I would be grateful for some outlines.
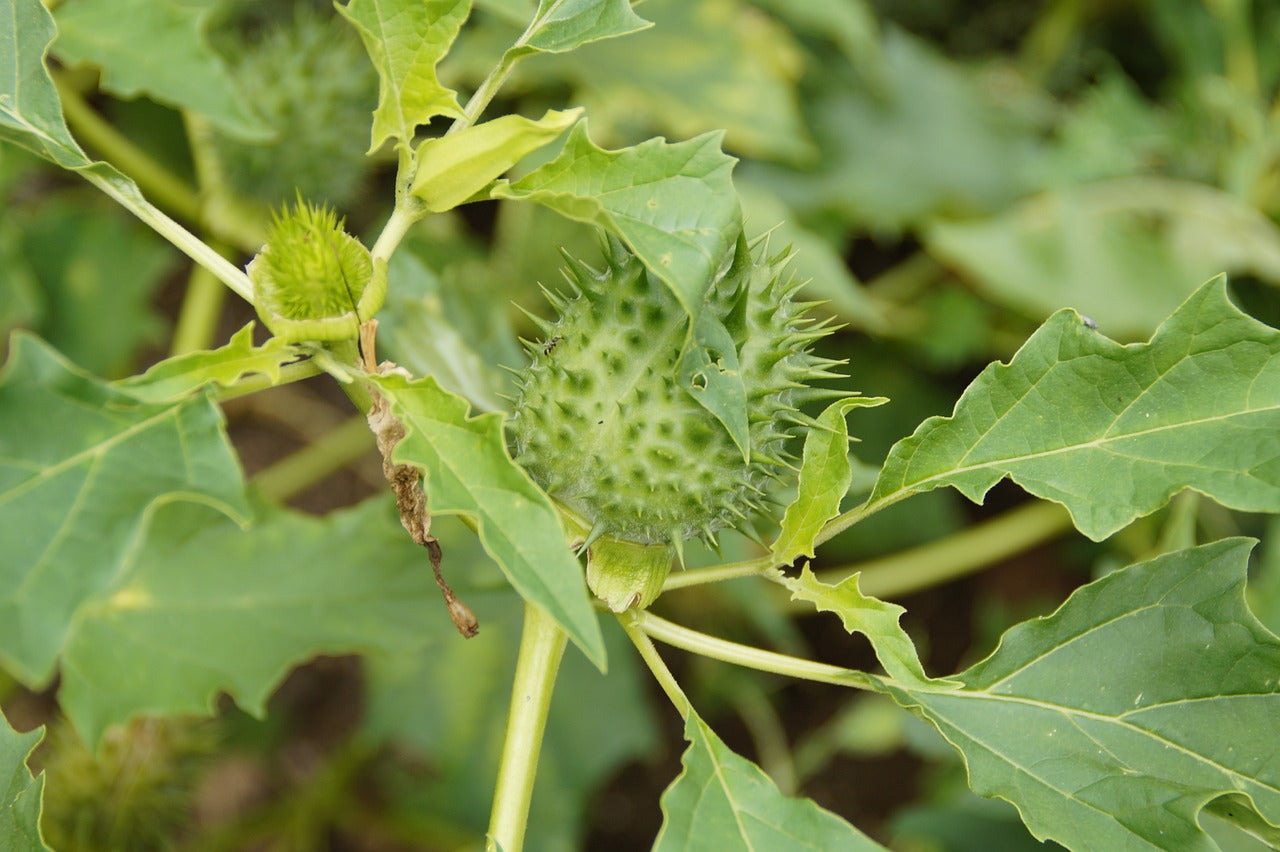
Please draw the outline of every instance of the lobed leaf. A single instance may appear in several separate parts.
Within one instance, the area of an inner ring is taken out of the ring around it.
[[[819,580],[806,564],[798,578],[785,578],[784,584],[792,593],[792,599],[811,602],[817,610],[837,614],[848,632],[864,634],[870,642],[878,659],[890,677],[912,687],[947,687],[960,685],[955,681],[933,680],[924,671],[914,644],[899,622],[906,608],[864,595],[859,588],[860,573],[855,573],[833,587]]]
[[[369,153],[373,153],[388,139],[395,139],[398,145],[408,149],[418,126],[439,115],[458,117],[462,114],[456,93],[439,83],[435,68],[448,51],[470,11],[471,0],[351,0],[337,8],[356,28],[379,75],[379,102],[374,112]]]
[[[633,12],[629,0],[540,0],[533,19],[520,39],[508,52],[508,56],[521,56],[534,53],[565,53],[588,43],[629,34],[653,26]]]
[[[604,669],[605,656],[599,627],[578,562],[567,545],[559,517],[548,499],[510,458],[503,435],[501,414],[489,413],[469,418],[466,400],[441,388],[432,376],[413,381],[399,375],[368,376],[406,428],[406,435],[392,456],[397,463],[410,463],[421,469],[431,514],[462,514],[477,520],[481,543],[523,598],[545,609],[595,664]]]
[[[430,641],[460,641],[443,605],[425,552],[405,536],[389,499],[377,498],[320,519],[283,509],[266,509],[247,531],[205,506],[172,505],[161,508],[144,541],[125,557],[109,585],[79,607],[65,643],[61,664],[60,705],[91,747],[107,728],[141,714],[209,713],[219,693],[229,693],[245,711],[262,716],[268,698],[290,668],[322,653],[379,653],[391,656],[407,653]]]
[[[206,31],[211,5],[170,0],[66,0],[56,6],[58,36],[52,48],[56,56],[68,66],[87,61],[101,69],[101,88],[127,100],[142,94],[168,106],[196,111],[227,132],[245,139],[267,139],[273,132],[251,110],[237,90],[224,62],[207,42]]]
[[[514,183],[500,181],[491,193],[492,197],[531,201],[542,204],[571,219],[594,224],[622,238],[651,271],[669,286],[690,316],[697,316],[711,278],[731,250],[741,228],[739,203],[732,187],[731,173],[735,160],[720,150],[720,133],[708,133],[685,142],[670,144],[659,137],[615,152],[599,148],[588,137],[584,120],[573,127],[559,156]]]
[[[839,514],[841,501],[848,492],[852,476],[852,467],[848,454],[847,412],[856,407],[874,407],[889,401],[882,397],[849,397],[832,402],[816,419],[823,428],[810,428],[805,437],[796,497],[785,511],[778,537],[772,545],[771,554],[776,564],[787,565],[802,556],[815,557],[815,539],[828,522]]]
[[[176,404],[148,403],[83,373],[34,337],[16,335],[0,381],[0,551],[0,662],[23,682],[35,686],[47,683],[79,607],[109,585],[141,541],[159,504],[177,501],[204,503],[239,521],[249,515],[240,468],[225,431],[222,413],[206,395]]]
[[[665,821],[653,848],[658,852],[707,849],[728,850],[784,849],[791,850],[882,850],[881,846],[835,815],[810,800],[784,796],[760,768],[729,750],[715,734],[691,709],[685,723],[685,738],[690,744],[682,759],[683,771],[660,798]]]
[[[533,120],[517,115],[508,115],[466,128],[459,132],[425,140],[417,150],[418,165],[411,188],[412,194],[420,198],[431,212],[444,212],[464,202],[481,191],[527,155],[551,143],[580,117],[581,109],[562,111],[548,110],[540,120]]]
[[[299,359],[302,354],[297,348],[273,337],[260,346],[253,346],[253,324],[252,320],[233,335],[228,343],[218,349],[192,352],[169,358],[154,365],[141,375],[132,376],[115,383],[116,387],[143,401],[155,403],[170,402],[184,398],[211,384],[229,387],[248,374],[266,375],[274,383],[278,381],[281,367]]]
[[[37,730],[22,734],[15,732],[0,714],[0,788],[0,841],[0,852],[29,852],[48,849],[42,839],[39,828],[43,793],[44,776],[33,777],[25,761],[41,739],[41,731]]]
[[[966,687],[952,693],[887,685],[892,697],[935,725],[966,759],[971,787],[980,794],[1010,800],[1034,835],[1078,849],[1160,849],[1207,850],[1216,848],[1196,821],[1205,808],[1275,838],[1280,832],[1280,767],[1273,744],[1280,740],[1280,641],[1250,614],[1243,600],[1250,540],[1230,539],[1173,553],[1117,571],[1076,591],[1055,613],[1011,628],[991,656],[959,675]]]
[[[932,417],[891,449],[869,501],[894,501],[908,494],[951,485],[976,502],[1000,479],[1007,476],[1033,494],[1065,505],[1079,530],[1097,541],[1161,506],[1182,488],[1193,488],[1230,507],[1248,511],[1280,511],[1280,333],[1241,313],[1228,299],[1223,277],[1205,283],[1161,326],[1149,343],[1121,346],[1087,326],[1073,310],[1055,313],[1006,364],[990,364],[964,393],[951,417]]]

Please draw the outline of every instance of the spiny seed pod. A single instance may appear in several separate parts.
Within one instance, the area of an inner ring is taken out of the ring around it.
[[[835,377],[826,368],[835,364],[808,353],[808,345],[831,330],[803,316],[810,305],[792,300],[800,283],[786,273],[789,253],[769,255],[763,239],[749,246],[744,239],[708,291],[703,310],[713,312],[732,336],[746,393],[750,447],[747,461],[723,424],[691,395],[678,379],[678,367],[688,337],[689,318],[669,289],[618,241],[611,238],[604,245],[605,269],[597,271],[566,254],[573,297],[547,293],[560,315],[555,324],[537,320],[545,339],[528,345],[532,361],[522,375],[512,425],[515,458],[548,493],[591,527],[586,542],[608,539],[666,549],[666,567],[684,539],[700,537],[713,545],[720,529],[743,526],[763,505],[770,480],[785,478],[793,468],[787,444],[798,426],[808,420],[796,407],[807,399],[840,394],[806,386],[812,380]],[[634,579],[604,595],[600,588],[612,585],[596,577],[591,586],[615,609],[648,605],[662,580]],[[661,554],[611,546],[591,549],[591,556],[608,552],[633,575],[638,564],[661,562]]]
[[[254,286],[254,302],[259,316],[273,334],[287,342],[307,340],[327,341],[355,339],[360,321],[370,319],[382,305],[386,289],[386,263],[375,263],[366,247],[343,230],[343,222],[330,207],[310,205],[299,198],[296,205],[273,216],[265,246],[246,269]]]

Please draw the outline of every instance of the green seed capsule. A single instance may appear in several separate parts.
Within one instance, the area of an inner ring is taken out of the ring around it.
[[[803,316],[809,305],[792,301],[799,284],[785,272],[789,254],[769,256],[765,244],[740,242],[735,257],[709,288],[703,310],[713,312],[732,336],[745,391],[750,448],[745,455],[723,424],[679,382],[679,365],[689,337],[689,318],[668,288],[616,239],[604,243],[605,267],[598,271],[569,256],[567,276],[575,292],[571,297],[549,295],[560,316],[555,323],[540,322],[545,338],[529,346],[531,362],[522,375],[511,428],[515,458],[548,493],[591,526],[591,539],[609,538],[640,545],[678,545],[687,538],[701,537],[712,544],[719,530],[739,526],[760,509],[769,482],[790,474],[788,443],[800,418],[796,410],[810,380],[831,376],[806,347],[827,331]],[[647,583],[628,580],[642,599],[652,599]]]
[[[328,341],[354,339],[361,321],[371,318],[382,305],[386,288],[385,263],[375,263],[365,246],[343,230],[343,223],[332,209],[299,201],[274,217],[269,229],[267,243],[246,269],[254,285],[254,302],[259,316],[275,336],[289,342],[308,340]]]

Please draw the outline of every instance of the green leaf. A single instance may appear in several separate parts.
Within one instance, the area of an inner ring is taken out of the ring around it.
[[[882,397],[854,397],[833,401],[817,419],[823,428],[812,428],[806,433],[796,497],[785,511],[780,532],[771,549],[776,564],[790,564],[801,556],[814,557],[815,540],[828,521],[839,514],[841,501],[848,492],[852,476],[852,468],[848,453],[847,412],[856,407],[874,407],[889,401]]]
[[[411,193],[421,199],[432,212],[443,212],[457,206],[478,193],[527,155],[551,143],[581,116],[581,108],[564,111],[548,110],[540,120],[534,121],[518,115],[508,115],[443,136],[425,140],[417,150],[418,165],[411,188]]]
[[[318,654],[364,653],[403,654],[429,641],[460,641],[435,586],[426,552],[405,536],[390,499],[377,498],[320,519],[282,509],[266,510],[247,531],[206,507],[187,504],[162,507],[144,542],[123,560],[111,583],[79,608],[61,659],[60,704],[91,748],[106,728],[141,714],[210,713],[220,692],[228,692],[245,711],[262,716],[268,698],[290,668]],[[444,570],[465,574],[466,562],[457,563],[444,551]]]
[[[542,204],[572,219],[592,223],[622,238],[643,262],[670,287],[691,317],[698,315],[708,284],[735,242],[741,225],[739,204],[732,187],[731,173],[735,160],[720,150],[720,133],[709,133],[681,143],[670,144],[659,138],[613,152],[597,147],[588,137],[584,120],[573,128],[559,157],[512,184],[501,180],[492,192],[493,197],[529,200]]]
[[[56,32],[52,17],[40,0],[0,0],[0,51],[12,59],[0,66],[0,139],[13,143],[66,168],[75,168],[86,164],[90,161],[67,131],[56,91],[44,65],[46,51]]]
[[[1006,364],[990,364],[961,397],[951,417],[932,417],[891,450],[869,501],[895,501],[908,494],[951,485],[977,503],[998,480],[1007,476],[1034,495],[1066,505],[1078,529],[1097,541],[1161,506],[1182,488],[1193,488],[1230,507],[1248,511],[1280,511],[1280,462],[1275,445],[1280,429],[1280,334],[1237,310],[1228,299],[1222,276],[1204,284],[1162,325],[1149,343],[1121,346],[1087,326],[1073,310],[1055,313]]]
[[[246,375],[256,374],[264,375],[274,383],[278,382],[281,367],[300,359],[301,351],[273,337],[260,346],[253,346],[253,324],[252,320],[233,335],[227,344],[215,350],[197,351],[169,358],[154,365],[144,373],[116,382],[116,387],[143,401],[157,403],[179,400],[211,384],[229,388]]]
[[[1013,627],[990,657],[960,675],[967,688],[951,692],[889,688],[894,698],[934,724],[965,757],[972,789],[984,796],[998,796],[1014,803],[1033,834],[1078,849],[1214,849],[1196,819],[1208,803],[1229,799],[1240,823],[1262,820],[1280,826],[1280,766],[1275,762],[1276,721],[1280,716],[1280,642],[1248,612],[1243,599],[1250,540],[1230,539],[1166,555],[1116,572],[1077,590],[1054,614]]]
[[[664,824],[653,848],[658,852],[703,849],[730,850],[879,850],[883,848],[835,815],[809,800],[784,796],[759,767],[732,752],[696,714],[690,710],[685,727],[685,738],[690,744],[683,757],[683,771],[661,797]]]
[[[221,411],[204,395],[176,405],[149,404],[77,370],[39,340],[19,334],[0,379],[0,554],[0,662],[24,683],[35,686],[47,683],[68,630],[80,606],[108,585],[144,535],[155,509],[164,502],[201,501],[239,520],[248,515],[240,467],[226,435]]]
[[[58,36],[52,50],[67,66],[88,61],[102,71],[101,82],[103,89],[128,100],[142,94],[167,105],[200,113],[225,131],[246,139],[266,139],[272,130],[253,114],[239,94],[224,63],[207,42],[206,31],[211,6],[182,0],[65,0],[56,7]]]
[[[439,115],[459,117],[461,112],[456,93],[440,84],[436,74],[436,66],[448,51],[470,11],[470,0],[352,0],[336,7],[356,28],[379,75],[379,102],[374,112],[369,153],[373,153],[389,138],[395,139],[398,145],[408,149],[418,126]]]
[[[900,625],[899,620],[906,608],[863,595],[859,588],[859,573],[854,574],[835,586],[821,583],[806,564],[798,578],[784,578],[785,586],[792,591],[792,600],[803,600],[813,603],[817,610],[837,614],[848,632],[864,634],[871,643],[878,659],[890,676],[910,687],[936,687],[959,686],[958,682],[930,679],[924,671],[913,642]]]
[[[37,730],[22,734],[15,732],[0,714],[0,783],[4,783],[4,789],[0,791],[0,852],[30,852],[34,850],[48,850],[41,837],[39,828],[44,782],[43,776],[33,778],[25,761],[41,740],[41,731]]]
[[[393,414],[405,425],[406,435],[394,452],[394,461],[413,464],[422,470],[431,514],[461,514],[476,519],[482,544],[523,598],[545,609],[596,666],[604,667],[605,657],[599,626],[587,591],[581,567],[569,548],[558,515],[548,499],[510,458],[503,435],[503,415],[491,413],[468,418],[468,405],[463,399],[442,389],[432,376],[413,382],[396,373],[368,378],[390,402]]]
[[[687,393],[721,422],[741,452],[745,463],[749,461],[750,441],[746,394],[735,344],[724,323],[711,312],[699,314],[694,322],[692,337],[678,363],[678,380]]]
[[[565,53],[588,43],[629,34],[653,26],[633,12],[629,0],[540,0],[535,16],[520,39],[508,52],[508,56],[521,56],[533,53]]]
[[[1146,336],[1207,278],[1221,271],[1246,273],[1280,284],[1280,230],[1270,219],[1237,197],[1212,187],[1162,177],[1125,177],[1052,192],[1023,202],[997,217],[978,221],[932,224],[923,235],[929,251],[949,266],[955,267],[990,297],[1039,319],[1062,307],[1072,307],[1096,320],[1107,335],[1127,340]]]

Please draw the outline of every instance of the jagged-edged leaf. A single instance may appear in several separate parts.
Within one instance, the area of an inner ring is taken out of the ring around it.
[[[239,520],[248,516],[240,467],[226,435],[221,411],[205,395],[177,404],[149,404],[77,370],[38,339],[18,334],[0,378],[0,554],[0,662],[26,684],[47,683],[77,609],[111,582],[145,534],[157,505],[175,501],[201,501]]]
[[[142,400],[149,402],[165,402],[180,399],[210,384],[228,387],[248,374],[263,374],[274,382],[278,380],[281,367],[298,359],[302,355],[296,347],[282,342],[274,336],[260,346],[253,345],[254,322],[250,322],[234,334],[226,345],[214,350],[191,352],[161,361],[141,374],[116,382],[115,386]]]
[[[396,462],[413,464],[423,470],[425,489],[432,514],[462,514],[476,519],[483,547],[502,569],[514,588],[527,600],[545,609],[594,663],[603,668],[605,659],[601,635],[580,565],[568,547],[558,515],[548,499],[510,458],[503,435],[503,416],[492,412],[469,418],[467,401],[441,388],[431,376],[413,382],[397,374],[368,377],[391,404],[392,413],[405,425],[406,435],[393,454]]]
[[[172,505],[160,509],[144,541],[122,561],[110,584],[78,610],[61,658],[60,704],[87,743],[94,744],[106,728],[140,714],[208,713],[220,692],[227,692],[248,712],[261,716],[268,697],[290,668],[320,653],[376,652],[393,655],[409,652],[429,641],[461,640],[451,622],[433,578],[427,554],[404,534],[390,499],[376,498],[321,519],[283,509],[265,509],[247,531],[204,506]],[[450,561],[446,551],[444,569],[459,580],[459,595],[483,617],[487,611],[464,589],[469,565]]]
[[[1121,346],[1088,326],[1073,310],[1055,313],[1006,364],[990,364],[965,392],[950,417],[932,417],[892,448],[870,499],[891,502],[911,493],[951,485],[976,502],[1006,475],[1034,495],[1065,504],[1079,530],[1097,541],[1159,507],[1182,488],[1193,488],[1230,507],[1248,511],[1280,511],[1280,334],[1236,309],[1229,299],[1222,276],[1204,284],[1159,328],[1149,343]]]
[[[395,139],[398,145],[407,147],[412,141],[416,127],[439,115],[458,117],[462,112],[455,92],[442,85],[437,77],[436,66],[448,51],[470,11],[471,0],[351,0],[336,7],[356,28],[379,75],[379,101],[373,115],[370,152],[376,151],[387,139]]]
[[[1124,339],[1145,337],[1203,281],[1221,271],[1246,273],[1280,284],[1280,229],[1266,216],[1235,195],[1208,186],[1164,177],[1123,177],[1052,192],[1027,200],[995,218],[975,221],[933,223],[923,234],[929,251],[949,265],[958,268],[989,297],[1040,318],[1062,307],[1072,307],[1093,318],[1108,335]]]
[[[418,166],[411,188],[411,193],[423,201],[429,210],[442,213],[466,201],[508,170],[525,156],[549,144],[580,117],[581,109],[563,111],[549,110],[537,121],[517,115],[508,115],[466,128],[459,132],[425,140],[417,150]]]
[[[25,763],[26,759],[41,739],[41,731],[37,730],[22,734],[15,732],[0,714],[0,852],[30,852],[48,849],[41,837],[39,829],[44,777],[33,777]]]
[[[492,193],[494,197],[536,201],[572,219],[592,223],[622,238],[647,266],[667,284],[691,316],[697,315],[712,277],[732,247],[741,226],[739,205],[732,187],[731,173],[735,160],[720,149],[720,133],[709,133],[674,145],[658,137],[629,148],[612,151],[597,147],[588,136],[584,120],[573,127],[560,155],[513,184],[501,180]]]
[[[815,539],[827,522],[838,515],[841,501],[848,492],[852,476],[852,468],[848,453],[847,412],[856,407],[874,407],[889,401],[882,397],[849,397],[830,404],[817,419],[824,428],[810,428],[805,438],[796,496],[785,512],[778,537],[770,548],[777,564],[789,564],[801,556],[814,557]]]
[[[193,110],[228,132],[244,138],[268,138],[272,131],[245,105],[223,61],[206,41],[206,26],[212,7],[206,4],[164,0],[66,0],[55,7],[58,35],[52,50],[66,65],[89,62],[101,69],[101,86],[106,90],[125,99],[145,95],[166,105]]]
[[[57,94],[44,63],[46,51],[57,32],[52,17],[40,0],[0,0],[0,50],[11,59],[0,66],[0,139],[13,143],[67,168],[74,168],[89,163],[88,159],[67,130]]]
[[[792,600],[803,600],[814,604],[817,610],[837,614],[848,632],[864,634],[870,642],[880,662],[891,677],[911,686],[957,686],[955,681],[931,680],[924,671],[913,642],[899,624],[900,616],[906,612],[905,608],[864,595],[859,588],[860,574],[856,573],[834,586],[819,581],[806,564],[798,578],[785,577],[784,583],[792,593]]]
[[[653,848],[659,852],[708,849],[725,850],[880,850],[884,849],[839,817],[810,800],[784,796],[759,767],[729,750],[710,728],[691,710],[685,723],[685,738],[690,744],[683,757],[683,770],[660,799],[665,821]]]
[[[623,39],[587,46],[568,55],[540,60],[541,73],[569,79],[604,139],[612,128],[623,138],[635,138],[637,126],[674,138],[688,138],[712,130],[724,130],[726,149],[751,158],[811,163],[817,151],[800,111],[797,86],[804,69],[803,50],[792,32],[746,0],[647,0],[639,9],[654,26]]]
[[[534,17],[519,41],[510,50],[508,54],[518,56],[531,53],[564,53],[591,42],[617,37],[641,30],[652,25],[633,12],[629,0],[540,0]]]
[[[1276,836],[1280,820],[1280,769],[1273,746],[1280,734],[1280,642],[1245,607],[1244,590],[1250,540],[1229,539],[1167,555],[1117,571],[1076,591],[1054,614],[1013,627],[990,657],[959,675],[966,688],[951,693],[889,686],[890,695],[934,724],[964,756],[974,791],[1014,802],[1032,833],[1076,849],[1214,849],[1196,820],[1204,808]]]

